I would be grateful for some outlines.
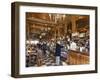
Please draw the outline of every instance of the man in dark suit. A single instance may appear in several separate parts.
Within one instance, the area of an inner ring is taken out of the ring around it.
[[[60,45],[60,41],[59,40],[56,44],[56,49],[55,53],[56,59],[56,65],[60,65],[61,59],[60,61],[61,53],[61,48],[62,48],[64,47]]]

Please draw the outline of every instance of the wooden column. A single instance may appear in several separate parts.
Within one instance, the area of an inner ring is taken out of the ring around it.
[[[73,33],[77,32],[76,25],[76,16],[71,16],[72,28],[72,33]]]

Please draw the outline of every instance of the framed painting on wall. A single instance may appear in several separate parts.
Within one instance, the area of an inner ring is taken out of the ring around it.
[[[12,38],[12,53],[11,76],[16,78],[23,77],[31,77],[46,76],[65,75],[78,74],[93,73],[97,73],[97,7],[91,6],[84,6],[72,5],[52,4],[34,3],[22,2],[13,2],[11,8],[12,6],[12,25],[11,29],[12,33],[11,32]]]

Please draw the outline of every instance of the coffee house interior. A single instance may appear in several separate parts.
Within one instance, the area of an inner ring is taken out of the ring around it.
[[[76,65],[90,64],[89,63],[89,49],[90,51],[89,42],[89,16],[87,15],[66,14],[50,13],[40,13],[30,12],[26,12],[26,47],[26,67],[31,67],[48,66],[57,66],[56,63],[56,43],[58,43],[62,46],[64,46],[61,48],[60,61],[60,65],[58,66]]]

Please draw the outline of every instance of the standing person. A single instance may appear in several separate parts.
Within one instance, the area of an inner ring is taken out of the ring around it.
[[[64,46],[61,46],[59,40],[56,44],[56,49],[55,53],[56,59],[56,65],[60,65],[60,64],[61,60],[60,62],[61,52],[61,48]]]
[[[43,61],[43,57],[42,50],[38,48],[37,49],[37,66],[41,66]]]
[[[82,43],[81,42],[80,48],[80,52],[83,52],[81,51],[85,50],[84,44]]]
[[[42,46],[40,42],[38,44],[37,42],[37,47],[40,49],[42,49]]]
[[[89,52],[89,40],[87,40],[85,44],[86,52]]]
[[[42,46],[42,51],[43,49],[44,56],[46,56],[47,45],[45,41]]]
[[[75,41],[73,40],[70,44],[70,48],[71,50],[75,50],[76,52],[77,46],[77,45]]]

